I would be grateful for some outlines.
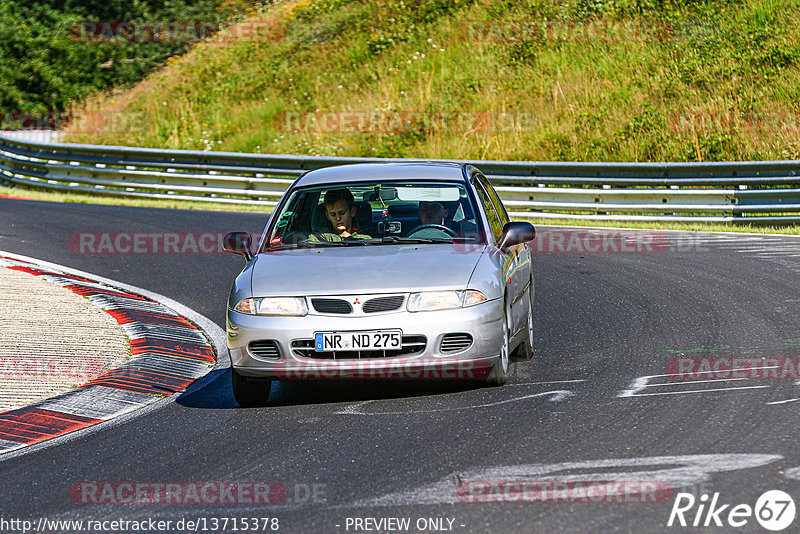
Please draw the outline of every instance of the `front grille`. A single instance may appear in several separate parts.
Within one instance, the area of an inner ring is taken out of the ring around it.
[[[315,310],[320,313],[343,314],[350,314],[353,310],[351,304],[347,301],[342,299],[320,298],[312,298],[311,301]]]
[[[250,353],[256,357],[270,359],[276,359],[280,358],[280,352],[277,343],[273,340],[259,340],[257,341],[252,341],[248,346]]]
[[[401,295],[396,296],[382,297],[370,299],[365,302],[362,308],[364,313],[375,313],[395,310],[401,307],[405,297]]]
[[[443,353],[452,353],[464,351],[472,345],[473,339],[471,335],[467,333],[453,333],[443,336],[440,347],[440,351]]]
[[[330,351],[318,352],[314,350],[314,339],[293,340],[291,346],[294,354],[301,357],[320,359],[346,360],[378,358],[389,358],[403,356],[411,356],[424,352],[428,339],[424,336],[402,336],[402,347],[398,350],[375,350],[353,351]]]

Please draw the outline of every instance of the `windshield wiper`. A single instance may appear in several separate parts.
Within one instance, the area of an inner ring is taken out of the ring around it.
[[[361,240],[324,241],[312,241],[305,240],[297,242],[297,247],[315,247],[338,246],[365,245],[366,243]]]
[[[431,237],[421,238],[393,236],[383,236],[385,237],[368,240],[369,244],[382,244],[405,243],[452,243],[452,238],[429,238]]]

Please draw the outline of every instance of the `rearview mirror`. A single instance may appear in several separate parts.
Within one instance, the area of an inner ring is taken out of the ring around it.
[[[500,243],[499,248],[503,249],[507,249],[517,245],[531,241],[535,238],[535,228],[531,223],[525,222],[509,222],[504,225],[503,229],[503,233],[500,239]]]
[[[252,259],[253,255],[251,248],[252,240],[250,233],[246,232],[230,232],[225,235],[223,239],[223,248],[225,251],[244,256],[248,262]]]
[[[384,187],[382,188],[376,187],[371,191],[363,192],[362,198],[364,201],[373,202],[382,200],[383,201],[389,201],[397,199],[398,195],[397,189],[393,187]]]

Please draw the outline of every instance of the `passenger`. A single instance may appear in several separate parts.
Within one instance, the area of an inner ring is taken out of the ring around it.
[[[333,241],[354,240],[371,239],[370,235],[359,234],[354,224],[354,218],[357,211],[353,194],[347,188],[330,190],[326,192],[323,203],[326,217],[330,224],[330,231],[310,235],[308,240],[312,242],[321,241]]]

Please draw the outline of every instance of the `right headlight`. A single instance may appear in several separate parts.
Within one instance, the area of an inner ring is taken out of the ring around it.
[[[242,313],[251,315],[284,316],[307,316],[308,310],[305,299],[296,297],[264,297],[262,298],[246,298],[240,301],[234,308],[235,311]]]
[[[409,312],[430,311],[453,309],[472,306],[486,301],[487,297],[479,291],[473,290],[463,290],[459,291],[437,291],[414,293],[410,294],[407,304],[407,309]]]

